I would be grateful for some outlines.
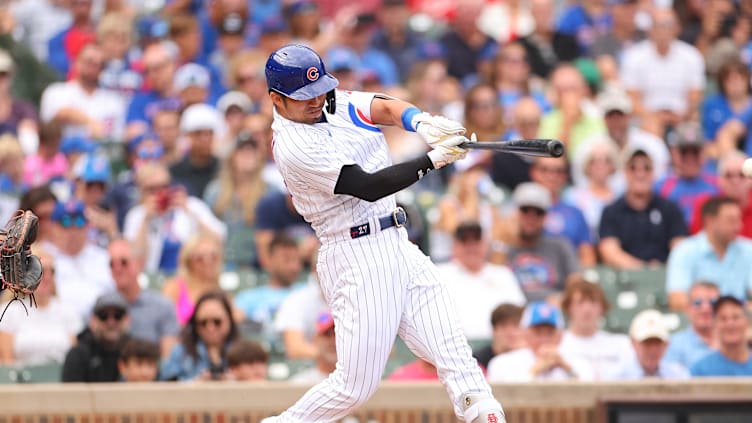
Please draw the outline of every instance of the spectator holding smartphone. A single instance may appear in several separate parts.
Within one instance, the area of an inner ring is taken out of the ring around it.
[[[226,237],[226,226],[217,219],[205,203],[199,199],[188,195],[182,187],[171,185],[170,173],[164,165],[155,162],[145,164],[137,170],[136,180],[141,196],[140,204],[132,208],[126,216],[124,227],[124,237],[134,242],[138,248],[146,254],[145,272],[153,272],[159,271],[171,274],[177,269],[179,248],[191,235],[204,232],[222,239]]]

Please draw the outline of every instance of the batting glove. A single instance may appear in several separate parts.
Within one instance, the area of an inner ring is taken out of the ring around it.
[[[457,122],[442,116],[435,116],[422,112],[414,116],[411,123],[416,132],[421,135],[424,140],[432,147],[441,141],[445,137],[449,135],[464,135],[466,130],[461,124]]]
[[[433,163],[435,169],[440,169],[448,164],[464,158],[467,154],[467,150],[458,146],[465,142],[472,142],[462,135],[446,135],[440,139],[433,145],[433,149],[426,154]]]

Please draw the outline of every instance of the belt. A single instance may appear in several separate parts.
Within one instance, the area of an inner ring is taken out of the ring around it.
[[[381,230],[393,227],[401,228],[407,223],[407,216],[403,208],[399,207],[389,215],[378,218],[380,229]],[[353,239],[368,235],[372,233],[370,223],[365,223],[350,228],[350,237]]]

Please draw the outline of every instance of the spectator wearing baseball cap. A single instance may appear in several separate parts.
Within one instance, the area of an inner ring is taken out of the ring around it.
[[[630,326],[629,333],[635,353],[635,359],[618,368],[613,376],[614,379],[627,380],[648,378],[673,379],[689,379],[690,373],[682,364],[664,361],[664,357],[670,338],[670,333],[666,319],[661,312],[651,309],[640,311],[633,319]]]
[[[335,370],[337,361],[335,325],[334,319],[330,312],[326,311],[319,314],[315,324],[316,330],[316,334],[314,338],[314,344],[319,351],[316,357],[314,366],[298,373],[288,380],[292,383],[313,385],[325,379],[331,373]]]
[[[680,206],[686,225],[690,223],[694,204],[702,197],[708,195],[717,195],[719,191],[716,176],[705,168],[706,164],[703,148],[705,144],[702,131],[698,123],[688,122],[677,125],[673,131],[668,134],[667,141],[670,148],[674,172],[658,182],[655,189],[662,197],[672,200]]]
[[[235,145],[235,141],[243,128],[245,117],[252,112],[254,106],[252,102],[244,92],[235,90],[225,93],[218,101],[216,107],[223,117],[227,131],[223,137],[215,140],[214,151],[215,155],[220,158],[226,158]]]
[[[175,182],[184,185],[188,191],[189,195],[201,198],[207,185],[216,175],[219,169],[219,161],[213,154],[215,140],[224,133],[223,120],[218,111],[213,106],[201,103],[190,106],[183,112],[180,122],[180,131],[190,139],[190,145],[187,155],[179,162],[170,167],[170,172]]]
[[[52,215],[52,220],[55,224],[55,236],[51,241],[55,248],[51,250],[55,257],[56,277],[56,285],[59,297],[64,301],[75,307],[77,311],[84,319],[88,319],[91,312],[96,298],[101,294],[115,288],[109,267],[109,257],[106,250],[92,242],[88,236],[89,221],[87,217],[85,204],[74,198],[64,202],[57,202]],[[86,271],[81,271],[81,264],[85,263]]]
[[[592,370],[585,361],[564,355],[558,348],[564,326],[564,321],[560,310],[547,302],[539,301],[528,304],[523,313],[520,324],[525,332],[525,337],[528,347],[514,350],[494,357],[489,364],[487,374],[488,382],[527,382],[535,380],[592,380]]]
[[[360,70],[359,59],[357,53],[349,47],[337,46],[329,50],[325,58],[326,67],[327,71],[337,78],[340,82],[340,86],[347,87],[353,87],[353,89],[360,87],[359,74]]]
[[[599,240],[598,248],[604,263],[618,269],[639,269],[652,264],[665,264],[670,252],[687,234],[687,226],[677,204],[654,193],[653,188],[653,162],[646,151],[635,147],[628,147],[623,156],[623,170],[626,180],[626,189],[623,195],[603,210],[599,227]]]
[[[89,321],[88,327],[77,336],[77,344],[67,353],[62,372],[62,382],[117,382],[120,378],[118,360],[121,350],[129,338],[127,333],[130,325],[127,303],[123,297],[114,290],[103,294],[96,299]]]
[[[690,368],[692,376],[714,376],[718,377],[729,376],[752,376],[752,350],[748,344],[746,334],[749,325],[750,319],[746,311],[746,305],[744,301],[736,297],[727,295],[719,297],[713,306],[717,334],[719,342],[719,350],[711,353],[698,361]]]
[[[488,263],[489,240],[483,237],[481,225],[476,221],[467,221],[459,224],[454,233],[454,240],[452,246],[452,258],[450,262],[438,264],[439,273],[450,290],[459,310],[463,310],[459,317],[460,325],[466,337],[471,340],[484,340],[492,338],[492,329],[489,318],[495,307],[503,303],[507,303],[524,306],[526,299],[514,274],[507,266]]]
[[[186,63],[178,68],[175,73],[173,82],[173,86],[181,102],[183,108],[187,108],[195,104],[205,103],[208,99],[211,80],[209,72],[205,67],[195,63]]]
[[[508,253],[508,265],[516,276],[523,291],[529,300],[543,300],[558,293],[563,289],[566,278],[580,269],[576,254],[568,241],[562,237],[546,235],[544,231],[544,223],[546,215],[552,204],[550,192],[541,185],[533,182],[526,182],[518,185],[511,197],[517,210],[514,230],[516,238]]]
[[[117,238],[120,234],[115,213],[106,200],[106,194],[110,185],[110,163],[104,156],[91,154],[80,158],[74,166],[75,181],[73,195],[84,203],[86,209],[85,214],[90,223],[89,238],[98,245],[106,247],[110,240]]]

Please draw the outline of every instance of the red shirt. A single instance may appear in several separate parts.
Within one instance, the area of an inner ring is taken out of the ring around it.
[[[707,200],[712,196],[708,194],[704,194],[697,198],[693,207],[691,220],[689,228],[691,234],[695,234],[701,230],[702,230],[702,208]],[[740,235],[747,238],[752,238],[752,190],[748,194],[747,206],[742,209],[742,227]]]
[[[389,381],[405,381],[428,380],[439,380],[437,372],[435,368],[431,371],[428,371],[418,359],[414,361],[396,369],[388,378]]]

